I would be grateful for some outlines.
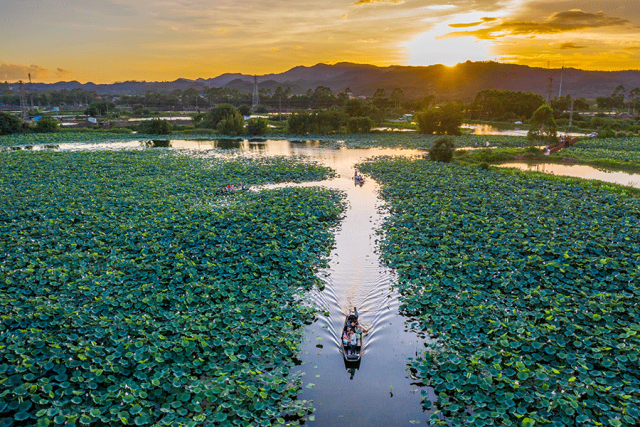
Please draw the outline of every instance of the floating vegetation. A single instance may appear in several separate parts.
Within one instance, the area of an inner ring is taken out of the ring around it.
[[[612,138],[600,139],[596,138],[587,140],[582,140],[573,146],[561,152],[564,154],[582,160],[601,160],[605,159],[640,167],[640,137],[634,137],[632,138]]]
[[[214,190],[230,182],[262,183],[324,179],[334,173],[326,167],[285,158],[219,160],[203,159],[157,151],[99,152],[16,152],[0,154],[0,338],[0,425],[247,425],[296,424],[309,413],[309,403],[296,400],[302,381],[288,375],[301,344],[301,325],[314,319],[317,313],[303,301],[302,295],[320,282],[314,273],[325,264],[333,239],[331,228],[337,224],[343,210],[341,193],[318,188],[290,188],[214,196]]]
[[[420,160],[380,158],[357,167],[379,181],[391,216],[385,224],[381,250],[388,264],[398,271],[402,310],[409,316],[420,320],[420,327],[439,343],[437,351],[426,350],[420,358],[411,362],[424,382],[434,388],[437,396],[433,409],[452,425],[578,425],[635,426],[640,424],[640,306],[640,200],[609,192],[520,174],[511,174]],[[425,399],[425,408],[431,408],[433,403]]]

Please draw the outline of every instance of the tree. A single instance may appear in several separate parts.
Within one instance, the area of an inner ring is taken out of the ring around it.
[[[328,87],[322,86],[318,86],[313,93],[311,97],[314,107],[324,107],[326,108],[334,104],[336,99],[332,92],[332,90]]]
[[[431,134],[435,133],[440,134],[459,135],[459,127],[462,123],[463,115],[460,105],[454,103],[450,103],[438,108],[432,108],[417,114],[416,118],[418,125],[418,132],[425,134]]]
[[[359,117],[368,115],[368,108],[362,99],[349,99],[346,103],[344,110],[347,115],[351,117]]]
[[[401,106],[401,102],[404,96],[404,91],[400,88],[398,87],[394,89],[393,90],[391,94],[391,100],[396,104],[396,108],[400,108]]]
[[[435,108],[431,108],[421,112],[417,113],[415,117],[418,125],[418,132],[424,134],[428,134],[430,135],[435,133],[438,131],[440,115],[439,111]]]
[[[372,101],[373,105],[379,108],[384,108],[386,105],[388,101],[385,90],[382,88],[378,88],[374,93]]]
[[[252,135],[263,135],[267,133],[268,127],[268,120],[264,118],[253,118],[248,120],[247,127],[247,134]]]
[[[610,95],[612,106],[612,107],[622,109],[620,108],[624,108],[625,89],[623,85],[618,85],[614,90],[611,96]]]
[[[430,160],[442,162],[449,162],[452,160],[455,149],[455,144],[453,139],[449,136],[445,136],[439,138],[435,141],[433,146],[429,150],[429,156]]]
[[[58,131],[58,127],[60,122],[51,116],[42,116],[36,121],[35,131],[39,133],[49,133]]]
[[[4,112],[0,112],[0,135],[6,135],[10,134],[17,133],[21,130],[22,126],[22,120],[18,117],[12,114]]]
[[[574,99],[574,111],[588,111],[590,108],[589,104],[586,102],[584,98],[577,98],[579,99]]]
[[[304,110],[299,110],[301,111],[294,112],[290,115],[287,121],[287,132],[294,134],[303,135],[309,133],[311,130],[311,118],[308,112]]]
[[[420,107],[418,107],[422,110],[427,110],[435,101],[435,95],[431,94],[426,96],[425,96],[421,102],[420,103]]]
[[[187,106],[192,105],[195,107],[199,106],[198,105],[198,99],[200,96],[200,94],[198,90],[194,88],[190,88],[185,90],[182,94],[182,98],[186,101]]]
[[[486,120],[510,120],[516,118],[522,119],[531,117],[535,110],[545,103],[544,99],[540,95],[529,92],[517,92],[506,90],[496,90],[495,89],[479,91],[471,107],[475,117]],[[566,102],[566,98],[560,98],[562,102]],[[553,101],[558,103],[558,97]]]
[[[110,103],[105,101],[97,101],[91,103],[84,113],[89,116],[102,116],[106,115],[110,111],[115,111],[116,106],[114,103]]]
[[[528,138],[533,141],[546,141],[550,143],[556,142],[557,138],[556,125],[553,115],[553,111],[549,105],[542,105],[535,111],[530,120],[530,128],[528,134]]]
[[[236,110],[233,114],[230,114],[221,119],[217,124],[216,128],[218,132],[224,135],[236,136],[243,133],[244,129],[244,121],[243,117]]]
[[[249,116],[251,113],[251,108],[249,105],[243,104],[242,106],[241,104],[238,108],[239,113],[243,116]]]
[[[230,104],[224,104],[219,105],[211,111],[211,117],[210,121],[213,128],[217,127],[218,123],[222,120],[234,115],[240,115],[236,107]]]
[[[636,87],[629,92],[630,102],[630,106],[634,112],[638,112],[640,109],[640,87]]]
[[[445,133],[449,135],[460,135],[459,127],[461,126],[463,118],[462,106],[455,103],[448,103],[440,108],[440,116],[439,133]]]

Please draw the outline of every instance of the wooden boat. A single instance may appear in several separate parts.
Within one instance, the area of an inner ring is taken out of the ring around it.
[[[565,148],[567,148],[574,144],[578,141],[578,138],[570,138],[566,137],[554,145],[552,146],[546,147],[545,153],[546,155],[553,154]]]
[[[354,177],[355,184],[358,185],[363,185],[364,183],[364,178],[356,178]]]
[[[340,343],[342,352],[344,356],[346,362],[356,362],[360,361],[362,353],[364,341],[364,330],[362,334],[361,332],[361,337],[358,341],[358,345],[354,349],[349,346],[346,348],[342,340],[342,336],[347,329],[349,315],[346,315],[342,330],[340,334]]]

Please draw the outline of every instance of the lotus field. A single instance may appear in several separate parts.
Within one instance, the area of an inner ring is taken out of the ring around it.
[[[315,270],[324,264],[333,241],[331,229],[342,215],[342,194],[317,188],[290,188],[214,196],[214,190],[230,182],[253,185],[272,182],[319,180],[334,174],[329,168],[291,158],[236,159],[196,158],[160,151],[98,152],[16,152],[0,154],[0,426],[63,425],[263,425],[295,423],[308,413],[309,404],[296,399],[300,381],[288,375],[301,340],[301,325],[314,319],[315,311],[303,303],[301,295],[317,283]]]
[[[599,160],[606,159],[629,164],[631,166],[640,167],[640,137],[632,138],[615,138],[597,139],[581,140],[575,145],[562,152],[563,154],[580,159],[588,160]]]
[[[426,384],[433,386],[438,397],[433,406],[443,421],[455,425],[496,426],[571,425],[640,426],[640,200],[552,180],[418,160],[382,158],[358,166],[382,184],[382,195],[390,212],[380,244],[384,259],[399,272],[402,310],[417,320],[414,326],[428,332],[435,341],[419,358],[411,362]],[[424,407],[431,408],[432,403],[426,399]]]

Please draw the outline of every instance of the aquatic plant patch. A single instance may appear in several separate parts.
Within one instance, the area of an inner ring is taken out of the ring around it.
[[[230,182],[255,184],[323,179],[334,174],[329,168],[282,157],[258,159],[203,159],[156,151],[102,152],[17,152],[0,154],[0,354],[0,426],[63,425],[248,425],[297,424],[310,404],[296,400],[301,381],[288,375],[301,340],[301,325],[314,319],[315,311],[304,303],[304,293],[318,282],[314,271],[323,266],[333,241],[331,229],[342,215],[342,196],[338,192],[315,188],[293,188],[215,195],[215,190]]]
[[[633,426],[640,424],[640,288],[640,200],[613,193],[531,176],[418,160],[378,158],[357,167],[379,181],[390,213],[381,242],[383,257],[398,273],[403,312],[420,320],[416,325],[438,341],[411,364],[438,395],[434,408],[445,417],[441,423],[482,426],[580,425]]]
[[[640,167],[640,137],[632,138],[614,138],[581,140],[575,145],[567,149],[562,151],[563,155],[574,157],[577,159],[586,161],[611,160],[631,166]]]

